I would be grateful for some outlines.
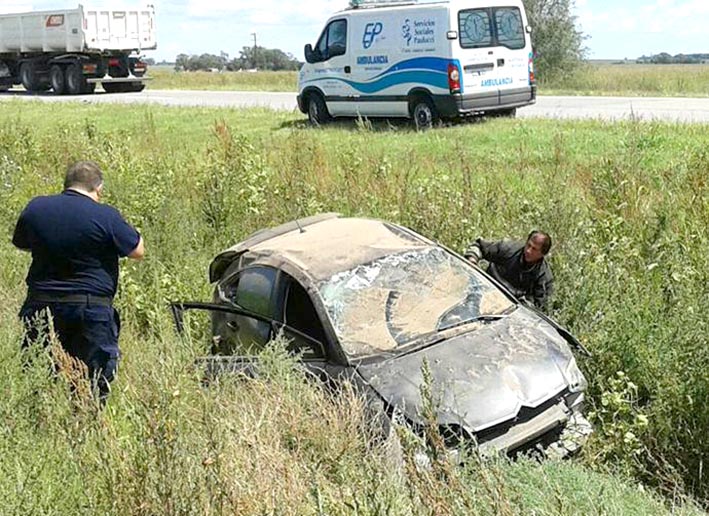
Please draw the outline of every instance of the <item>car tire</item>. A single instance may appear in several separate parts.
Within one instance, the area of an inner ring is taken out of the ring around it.
[[[56,95],[61,95],[65,94],[66,90],[66,82],[64,70],[62,66],[58,65],[53,65],[50,69],[50,73],[49,75],[51,87]]]
[[[432,128],[438,120],[438,115],[432,102],[428,97],[422,96],[418,96],[411,102],[410,107],[411,117],[417,130],[424,131]]]
[[[311,125],[317,127],[330,121],[331,119],[324,100],[322,96],[318,94],[311,94],[308,98],[308,118]]]

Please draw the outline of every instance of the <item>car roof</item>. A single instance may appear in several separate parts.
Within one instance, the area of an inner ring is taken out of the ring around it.
[[[246,252],[258,261],[277,266],[287,264],[315,280],[324,280],[339,272],[346,271],[388,255],[431,247],[434,243],[412,231],[397,225],[374,219],[341,217],[337,214],[325,214],[292,222],[267,230],[259,231],[216,257],[210,268],[210,280],[217,281],[235,259]]]

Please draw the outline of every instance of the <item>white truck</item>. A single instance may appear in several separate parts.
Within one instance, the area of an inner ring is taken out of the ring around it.
[[[131,10],[89,9],[80,4],[77,9],[30,12],[0,15],[0,92],[20,84],[29,92],[39,92],[51,89],[57,94],[77,95],[93,92],[97,83],[101,83],[105,91],[109,93],[142,91],[145,86],[147,65],[141,60],[142,51],[156,49],[155,17],[153,5]]]
[[[305,46],[306,62],[300,71],[298,103],[302,112],[308,114],[311,123],[319,124],[333,117],[409,117],[420,127],[429,127],[437,120],[480,114],[514,116],[516,108],[534,103],[537,97],[530,29],[521,0],[451,0],[447,1],[353,0],[350,8],[330,16],[315,46]]]

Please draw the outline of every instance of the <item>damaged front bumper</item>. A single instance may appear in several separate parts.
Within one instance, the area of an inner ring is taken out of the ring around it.
[[[500,456],[516,457],[527,454],[535,455],[554,460],[570,457],[579,451],[584,445],[593,431],[593,427],[581,412],[582,402],[573,408],[569,408],[564,401],[560,401],[529,420],[512,426],[505,432],[477,445],[476,453],[482,458],[488,459]],[[460,447],[448,448],[449,461],[459,464],[465,461],[466,452],[461,452]],[[429,462],[423,445],[415,455],[415,461],[419,467],[426,467]]]
[[[527,453],[541,453],[548,458],[563,458],[577,452],[585,443],[593,430],[591,423],[586,419],[580,411],[569,408],[564,401],[560,401],[535,417],[523,423],[512,426],[507,432],[492,439],[479,444],[478,448],[481,456],[490,456],[498,454],[504,454],[512,456]]]

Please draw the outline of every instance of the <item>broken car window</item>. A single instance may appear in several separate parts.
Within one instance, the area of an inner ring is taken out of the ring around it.
[[[408,345],[425,336],[478,319],[482,316],[502,314],[514,304],[482,275],[452,255],[436,246],[387,256],[351,270],[339,273],[319,285],[320,293],[344,351],[351,357],[363,356],[382,351],[392,351]]]

